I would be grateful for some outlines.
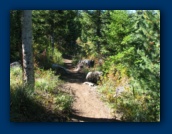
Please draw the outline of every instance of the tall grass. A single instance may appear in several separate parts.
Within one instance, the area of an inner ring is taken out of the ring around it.
[[[35,70],[35,89],[34,91],[28,88],[22,86],[22,69],[19,67],[14,67],[10,69],[10,120],[14,122],[20,122],[41,121],[51,121],[49,122],[67,121],[69,112],[71,111],[72,101],[73,103],[73,98],[69,95],[66,93],[60,91],[58,87],[59,84],[62,84],[62,81],[59,80],[58,76],[55,76],[53,71],[40,69]]]
[[[46,69],[50,69],[52,66],[52,64],[57,64],[62,65],[63,63],[62,54],[58,51],[57,47],[56,49],[55,47],[53,52],[52,50],[49,46],[47,49],[44,49],[44,52],[40,53],[39,52],[35,50],[34,54],[35,58],[35,66],[41,68]]]
[[[99,93],[100,91],[103,95],[103,100],[107,102],[113,110],[115,116],[121,119],[121,120],[133,122],[159,122],[160,120],[160,96],[155,92],[153,92],[149,90],[143,90],[139,83],[132,83],[132,79],[122,75],[122,72],[119,73],[118,69],[116,72],[112,74],[110,73],[102,79],[102,85],[103,86],[99,87]],[[117,95],[116,94],[116,90],[119,86],[123,87],[124,91]]]
[[[13,89],[17,88],[19,85],[22,85],[22,69],[19,67],[13,67],[11,68],[10,69],[10,88]]]

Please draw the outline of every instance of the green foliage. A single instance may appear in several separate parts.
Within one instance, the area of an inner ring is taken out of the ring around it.
[[[115,14],[116,10],[111,14],[112,18],[116,18],[116,20],[114,19],[109,26],[112,27],[111,29],[116,29],[115,31],[109,32],[110,38],[116,42],[114,37],[120,37],[117,43],[118,45],[114,47],[116,54],[117,55],[109,56],[102,68],[106,75],[113,74],[115,84],[114,89],[110,88],[112,91],[107,91],[105,95],[112,94],[113,94],[116,89],[120,82],[127,74],[130,87],[129,85],[128,91],[121,95],[114,100],[112,96],[108,99],[109,103],[113,106],[115,111],[119,111],[123,113],[123,119],[130,121],[149,121],[151,122],[160,121],[160,39],[159,41],[160,33],[160,16],[159,11],[138,11],[132,16],[133,22],[131,21],[132,30],[130,29],[123,29],[119,28],[118,21],[119,18],[117,14]],[[128,23],[122,19],[126,17],[121,17],[122,22]],[[106,76],[105,74],[104,79],[105,79],[104,84],[106,84]],[[121,31],[125,35],[121,36]],[[104,87],[109,88],[108,85]],[[110,54],[113,53],[109,50]]]
[[[80,54],[73,56],[72,62],[73,66],[77,66],[78,62],[82,59],[81,56],[82,58],[81,54]]]
[[[70,54],[74,55],[73,64],[75,65],[83,58],[94,59],[96,64],[94,69],[103,71],[104,73],[100,83],[101,85],[100,91],[103,95],[103,99],[108,102],[116,114],[119,113],[122,115],[122,119],[126,121],[138,121],[147,122],[160,121],[160,11],[156,10],[139,10],[132,12],[121,10],[69,10],[71,11],[63,10],[35,10],[33,13],[33,26],[35,66],[37,70],[36,75],[36,86],[39,103],[48,106],[48,101],[49,101],[53,104],[56,103],[58,109],[64,110],[71,106],[71,97],[66,95],[55,96],[51,94],[60,82],[58,76],[54,76],[53,72],[49,70],[45,71],[38,69],[38,67],[46,69],[49,69],[53,63],[62,64],[62,54]],[[21,11],[11,11],[10,14],[11,33],[10,38],[10,49],[11,53],[10,57],[10,61],[19,60],[21,57],[21,51],[18,52],[21,46],[21,25],[20,23]],[[13,67],[10,71],[10,87],[14,92],[22,82],[21,70]],[[116,90],[120,85],[126,90],[118,96],[115,96]],[[48,93],[49,98],[56,98],[45,102],[45,97],[43,97],[45,93]],[[99,67],[98,59],[103,57],[105,63]],[[85,69],[86,73],[89,70]],[[44,53],[46,49],[46,54]]]
[[[13,121],[26,121],[29,119],[25,118],[28,116],[26,112],[28,111],[27,107],[31,107],[30,111],[28,112],[30,112],[34,115],[37,111],[36,110],[38,107],[36,109],[31,102],[30,104],[30,101],[32,94],[31,95],[28,91],[27,93],[28,90],[26,90],[20,85],[18,85],[14,87],[11,84],[10,86],[10,120]],[[41,109],[39,109],[40,111],[41,113]],[[35,108],[35,111],[32,110],[34,110]],[[32,108],[34,107],[34,109]]]
[[[48,52],[48,54],[51,59],[52,57],[52,62],[55,63],[63,65],[61,64],[63,64],[62,54],[61,51],[60,53],[58,49],[54,49],[53,55],[52,53],[51,55],[50,49],[49,47]]]
[[[65,54],[74,54],[74,53],[78,46],[75,42],[76,40],[80,35],[81,31],[81,27],[78,15],[78,11],[74,10],[33,10],[32,13],[32,22],[33,40],[33,44],[36,45],[39,52],[43,51],[49,47],[51,47],[51,49],[55,49],[56,48],[61,52]],[[22,60],[21,50],[22,46],[21,37],[21,16],[22,11],[12,10],[10,12],[10,53],[11,51],[10,60],[12,62],[17,60]]]
[[[85,43],[79,38],[77,40],[77,44],[82,48],[80,53],[81,53],[80,57],[95,57],[99,54],[96,52],[97,47],[90,41],[89,41]]]
[[[14,67],[10,68],[10,88],[15,88],[13,89],[17,88],[18,85],[22,85],[22,71],[21,67]]]
[[[58,76],[55,76],[53,72],[50,70],[45,71],[40,69],[37,69],[35,75],[36,82],[35,85],[35,89],[34,91],[28,88],[22,86],[22,73],[21,68],[17,67],[14,67],[10,69],[10,120],[16,122],[38,121],[67,121],[67,119],[68,115],[71,110],[71,106],[73,101],[72,97],[66,93],[61,92],[58,88],[58,85],[62,83],[58,78]]]
[[[63,111],[70,111],[72,106],[73,99],[70,95],[66,94],[60,94],[55,98],[56,104],[56,108],[57,108]]]
[[[115,112],[119,111],[123,113],[122,119],[126,121],[143,122],[155,122],[160,121],[160,113],[158,112],[160,107],[156,104],[159,103],[159,99],[156,99],[154,98],[153,93],[152,91],[143,92],[143,89],[139,89],[135,90],[129,89],[128,91],[123,93],[117,98],[116,99],[116,104],[111,106],[114,106]],[[159,96],[157,96],[157,98],[161,97]]]
[[[36,71],[35,78],[36,79],[35,82],[35,88],[39,90],[47,91],[48,92],[52,92],[55,88],[59,87],[57,86],[63,82],[61,80],[60,82],[59,76],[56,76],[53,71],[49,70],[45,70],[47,71],[41,69],[37,69]]]
[[[106,45],[105,30],[107,28],[106,25],[108,23],[109,19],[108,11],[98,10],[86,10],[82,11],[80,16],[81,30],[81,36],[79,39],[79,43],[77,42],[82,48],[84,55],[85,56],[87,57],[91,55],[92,57],[96,57],[100,55],[101,48],[105,43]],[[105,37],[102,37],[103,36]]]
[[[110,11],[110,20],[108,25],[107,23],[107,28],[103,31],[105,32],[105,36],[107,39],[107,45],[106,43],[103,47],[102,45],[102,50],[101,50],[103,54],[111,56],[110,55],[116,54],[115,55],[124,50],[124,49],[128,46],[121,43],[126,35],[128,35],[131,31],[132,20],[126,10],[113,10],[115,11]]]
[[[69,54],[74,52],[70,50],[76,49],[75,48],[77,47],[75,43],[75,42],[77,38],[80,34],[80,24],[77,18],[77,11],[71,10],[34,10],[33,13],[33,28],[34,42],[37,44],[39,44],[41,49],[43,50],[47,48],[47,47],[51,47],[52,49],[56,48],[65,54]]]
[[[19,10],[11,10],[10,13],[10,62],[21,60],[21,51],[22,47],[21,38],[21,21],[20,23],[21,13],[23,13]]]
[[[52,49],[49,47],[46,49],[41,53],[38,52],[39,45],[35,45],[34,48],[35,52],[34,50],[35,59],[35,63],[36,65],[34,66],[38,66],[45,69],[50,69],[52,66],[52,64],[58,64],[62,65],[63,63],[62,55],[61,52],[59,52],[56,48],[53,50],[53,54],[52,52]]]

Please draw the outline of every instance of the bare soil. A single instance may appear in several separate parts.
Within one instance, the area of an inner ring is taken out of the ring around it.
[[[70,92],[74,97],[74,102],[72,108],[72,114],[70,115],[71,119],[71,122],[116,122],[119,120],[117,120],[113,117],[110,109],[100,98],[100,94],[98,93],[96,88],[92,87],[91,87],[88,85],[82,83],[85,82],[85,78],[86,74],[85,73],[76,71],[76,70],[72,64],[72,60],[68,59],[64,59],[65,67],[69,70],[69,74],[64,75],[61,77],[65,82],[66,83],[62,86],[66,87],[64,88],[70,90]]]

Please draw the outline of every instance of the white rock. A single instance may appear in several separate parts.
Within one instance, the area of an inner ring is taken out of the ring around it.
[[[94,86],[94,83],[88,82],[86,82],[82,83],[90,86]]]

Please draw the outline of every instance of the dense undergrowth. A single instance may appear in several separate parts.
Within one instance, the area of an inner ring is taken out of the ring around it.
[[[29,88],[23,87],[22,84],[22,71],[20,67],[12,67],[10,70],[10,120],[13,122],[35,122],[39,121],[47,122],[45,121],[52,122],[59,122],[68,121],[68,116],[70,112],[73,99],[70,95],[59,90],[58,85],[62,84],[62,80],[59,80],[58,76],[55,76],[53,71],[49,70],[42,70],[37,68],[35,71],[35,88],[34,90]]]
[[[56,64],[63,65],[62,56],[62,55],[57,48],[54,48],[53,51],[50,47],[46,48],[42,48],[42,49],[41,53],[39,49],[40,45],[36,44],[34,46],[34,51],[35,63],[34,61],[35,65],[34,66],[38,68],[47,69],[48,69],[52,68],[52,64]]]
[[[104,64],[102,68],[105,74],[102,78],[101,85],[99,89],[99,90],[103,95],[103,99],[110,105],[114,112],[114,115],[120,116],[122,120],[126,121],[139,122],[159,122],[160,120],[160,84],[159,69],[157,64],[152,67],[152,64],[143,63],[145,64],[144,69],[138,68],[137,62],[142,58],[134,59],[132,54],[130,58],[129,54],[131,53],[129,50],[127,54],[127,52],[123,53],[119,53],[119,54],[115,56],[111,56]],[[124,60],[129,58],[133,59],[134,62],[135,60],[135,64],[129,66],[128,68],[129,63],[119,63],[121,62],[121,58]],[[155,71],[153,68],[156,68]]]
[[[114,111],[114,115],[120,115],[122,120],[138,122],[160,122],[160,10],[134,10],[134,12],[123,10],[88,10],[72,11],[59,10],[53,11],[47,10],[43,11],[39,10],[37,11],[33,11],[33,26],[34,46],[33,44],[34,51],[35,81],[36,79],[35,90],[30,93],[31,89],[25,89],[22,85],[22,77],[20,68],[11,68],[10,73],[11,113],[11,119],[28,120],[32,117],[29,110],[36,110],[32,107],[39,107],[37,111],[41,116],[41,110],[46,111],[57,111],[61,113],[70,107],[72,100],[70,96],[58,90],[58,86],[61,82],[58,77],[50,70],[53,64],[57,64],[62,65],[62,56],[61,52],[66,55],[73,54],[73,65],[76,66],[79,60],[86,59],[91,59],[95,61],[95,67],[90,69],[84,68],[82,72],[86,73],[89,71],[103,71],[103,75],[99,83],[100,85],[99,91],[103,94],[103,98],[111,107]],[[11,18],[10,45],[10,61],[16,61],[22,58],[21,51],[21,34],[16,34],[21,32],[21,25],[20,21],[21,11],[10,11]],[[58,102],[57,108],[53,104]],[[37,120],[40,116],[34,116]],[[46,118],[46,112],[43,114]],[[48,99],[45,98],[48,94]]]
[[[83,13],[83,18],[87,18],[82,21],[86,29],[90,26],[93,26],[89,30],[85,30],[80,38],[76,41],[82,49],[83,56],[96,60],[103,60],[103,64],[99,66],[98,61],[94,69],[103,71],[103,75],[100,82],[100,86],[99,90],[103,95],[103,99],[110,105],[114,112],[114,115],[120,115],[122,120],[136,122],[160,122],[160,11],[156,10],[138,10],[131,14],[126,11],[122,10],[115,10],[107,13],[107,17],[109,14],[110,21],[103,27],[104,22],[100,24],[103,26],[99,30],[99,25],[92,25],[97,21],[92,21],[92,17],[91,14]],[[103,18],[106,13],[105,13],[100,16]],[[105,17],[102,21],[106,21]],[[97,34],[94,34],[96,30]]]

